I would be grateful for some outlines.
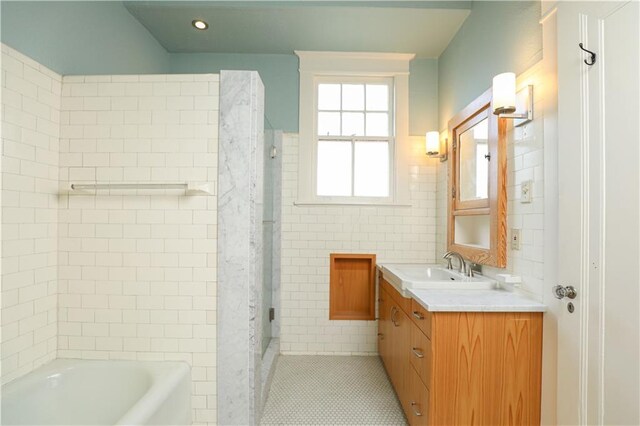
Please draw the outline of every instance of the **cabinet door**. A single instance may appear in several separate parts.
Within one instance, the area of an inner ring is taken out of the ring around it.
[[[388,372],[389,372],[389,368],[390,360],[389,355],[390,345],[392,337],[390,333],[390,303],[391,299],[387,292],[381,287],[379,295],[378,338],[378,347],[379,353]]]
[[[393,348],[391,349],[393,352],[393,374],[395,377],[394,385],[398,396],[407,416],[410,409],[410,402],[407,395],[408,383],[408,376],[411,368],[410,363],[411,343],[410,339],[411,321],[407,315],[397,304],[396,310],[392,319],[393,333]]]
[[[399,393],[399,378],[397,373],[398,369],[398,353],[397,349],[398,335],[398,326],[397,317],[399,314],[399,310],[397,305],[390,297],[387,311],[389,316],[387,334],[389,336],[387,350],[387,357],[388,361],[387,366],[387,372],[396,392]]]

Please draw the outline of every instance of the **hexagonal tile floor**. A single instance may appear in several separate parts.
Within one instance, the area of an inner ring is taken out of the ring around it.
[[[280,356],[277,365],[261,422],[262,425],[407,425],[401,407],[379,357],[373,356]]]

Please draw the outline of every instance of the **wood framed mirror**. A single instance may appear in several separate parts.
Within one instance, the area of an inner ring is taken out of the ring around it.
[[[489,89],[452,118],[448,124],[449,156],[448,209],[448,224],[447,241],[448,250],[456,251],[474,263],[506,268],[507,222],[506,121],[493,114],[491,89]]]

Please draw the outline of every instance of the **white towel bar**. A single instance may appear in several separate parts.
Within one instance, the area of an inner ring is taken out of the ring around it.
[[[76,183],[70,184],[70,189],[69,193],[79,193],[83,191],[108,190],[184,190],[186,195],[215,195],[215,193],[211,188],[213,186],[208,183],[185,182],[183,183]]]

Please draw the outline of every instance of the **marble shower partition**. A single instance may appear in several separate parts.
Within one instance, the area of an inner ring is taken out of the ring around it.
[[[262,250],[264,124],[264,87],[258,73],[253,71],[221,71],[220,78],[219,183],[218,216],[217,365],[217,393],[218,423],[223,425],[236,424],[249,425],[258,423],[261,403],[261,332]]]

